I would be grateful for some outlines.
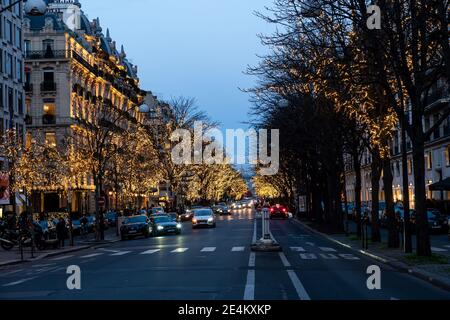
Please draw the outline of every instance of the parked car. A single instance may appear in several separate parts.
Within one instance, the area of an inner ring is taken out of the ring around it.
[[[168,215],[160,215],[158,216],[153,218],[151,223],[152,227],[152,235],[155,236],[163,235],[168,234],[177,234],[177,235],[181,234],[181,230],[182,228],[181,224],[175,221]]]
[[[79,219],[75,219],[73,220],[72,221],[72,230],[73,234],[77,235],[80,234],[81,228],[81,221]]]
[[[152,233],[152,227],[150,222],[146,215],[135,216],[129,217],[124,220],[120,229],[121,240],[123,241],[129,238],[133,238],[139,236],[143,236],[147,239]]]
[[[279,204],[276,204],[270,208],[270,219],[276,218],[280,218],[287,219],[289,218],[288,210],[287,207]]]
[[[216,226],[216,218],[211,208],[203,208],[201,209],[197,209],[193,211],[192,226],[194,229],[200,226],[205,226],[215,228]]]

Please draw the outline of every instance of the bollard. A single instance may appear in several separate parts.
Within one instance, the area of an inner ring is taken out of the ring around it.
[[[251,249],[253,251],[276,252],[282,251],[281,246],[271,237],[270,230],[270,217],[268,208],[264,208],[262,211],[262,238],[257,242],[252,244]]]

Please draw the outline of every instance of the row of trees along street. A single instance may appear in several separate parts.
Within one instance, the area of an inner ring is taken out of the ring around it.
[[[149,195],[160,182],[166,181],[174,195],[182,195],[184,200],[193,201],[200,199],[205,202],[219,201],[224,198],[238,198],[243,196],[247,190],[247,186],[241,175],[229,164],[208,166],[198,165],[178,165],[173,163],[171,155],[172,147],[171,134],[178,129],[187,129],[193,134],[194,121],[203,121],[206,129],[217,125],[208,118],[205,113],[198,110],[193,99],[178,98],[167,104],[169,112],[166,119],[153,119],[142,122],[136,120],[138,116],[136,109],[120,110],[106,103],[92,107],[90,120],[77,119],[77,125],[73,127],[73,134],[66,136],[55,144],[45,141],[45,133],[37,134],[25,145],[14,130],[8,130],[2,139],[0,145],[0,152],[9,164],[8,171],[12,183],[11,187],[14,192],[24,193],[30,199],[33,192],[54,191],[66,196],[73,190],[95,188],[96,211],[97,219],[100,212],[98,204],[105,187],[115,190],[117,202],[121,203],[121,208],[133,208],[136,202],[135,194]],[[176,200],[171,204],[171,209],[175,210]]]
[[[327,223],[340,231],[344,226],[341,204],[345,189],[344,164],[347,156],[351,157],[356,177],[354,186],[356,215],[360,225],[361,207],[361,157],[367,149],[372,157],[372,212],[378,212],[379,204],[380,178],[383,182],[389,231],[388,246],[395,248],[400,246],[398,229],[394,226],[395,216],[393,199],[390,142],[396,126],[400,123],[403,133],[403,162],[406,251],[411,252],[411,234],[409,228],[409,200],[406,149],[406,137],[410,138],[412,149],[417,236],[417,255],[430,256],[431,252],[426,211],[426,195],[424,145],[427,138],[450,114],[447,100],[443,111],[432,127],[425,130],[422,122],[426,108],[431,102],[432,88],[441,80],[448,95],[450,69],[449,26],[449,2],[445,0],[380,0],[375,2],[381,10],[381,29],[369,29],[367,22],[371,20],[367,8],[373,1],[355,0],[275,0],[274,6],[258,16],[277,28],[273,34],[260,36],[262,43],[270,49],[270,53],[262,58],[260,64],[248,69],[248,73],[259,78],[258,86],[247,91],[252,94],[254,105],[254,123],[256,127],[280,128],[280,173],[273,177],[256,176],[255,180],[260,191],[284,197],[291,204],[295,204],[295,196],[300,191],[310,195],[311,209],[309,215],[320,223]],[[372,242],[381,241],[377,214],[373,214]]]

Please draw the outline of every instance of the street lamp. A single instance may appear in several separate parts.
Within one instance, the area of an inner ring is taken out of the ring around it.
[[[12,8],[16,5],[22,2],[26,5],[25,6],[24,9],[26,14],[32,16],[41,16],[45,14],[47,7],[47,5],[44,0],[18,0],[5,7],[0,9],[0,14]]]

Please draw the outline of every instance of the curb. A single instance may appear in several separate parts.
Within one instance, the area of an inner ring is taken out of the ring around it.
[[[353,247],[317,230],[296,219],[292,219],[295,223],[301,226],[311,232],[321,236],[332,242],[351,250],[352,251],[366,256],[380,262],[385,264],[397,270],[408,274],[425,281],[435,286],[450,292],[450,282],[445,281],[438,279],[431,273],[417,269],[401,262],[391,260],[386,257],[374,254],[364,250],[356,249]]]
[[[0,267],[15,265],[23,263],[38,261],[46,258],[53,257],[66,254],[80,251],[92,248],[100,248],[107,245],[115,243],[121,241],[119,240],[113,240],[103,243],[95,243],[88,245],[80,246],[75,248],[69,249],[62,251],[51,252],[35,257],[37,258],[31,259],[32,258],[21,260],[13,260],[4,262],[0,262]]]

